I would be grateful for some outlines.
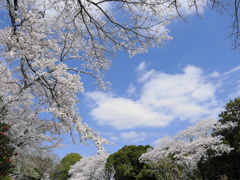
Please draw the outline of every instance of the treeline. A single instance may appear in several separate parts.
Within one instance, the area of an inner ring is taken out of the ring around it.
[[[219,120],[210,119],[208,120],[202,120],[195,124],[181,131],[174,136],[161,138],[158,145],[154,148],[148,145],[144,146],[137,146],[133,145],[125,146],[121,149],[111,155],[104,153],[90,157],[82,158],[79,154],[75,153],[68,154],[60,161],[57,157],[50,153],[43,156],[39,155],[28,157],[27,161],[16,152],[11,144],[11,139],[6,134],[10,126],[1,123],[0,131],[1,129],[0,138],[1,145],[0,152],[0,163],[1,167],[0,172],[1,180],[14,178],[15,179],[25,179],[38,180],[42,179],[61,180],[89,180],[93,179],[102,180],[172,180],[227,180],[235,180],[240,179],[240,99],[239,97],[234,100],[226,104],[226,110],[219,115]]]
[[[213,119],[206,120],[202,120],[190,127],[178,133],[173,137],[165,137],[159,140],[159,145],[153,148],[148,145],[146,146],[134,146],[136,145],[125,146],[117,152],[109,156],[106,154],[96,155],[92,157],[84,158],[71,167],[69,172],[71,175],[70,180],[75,180],[79,179],[84,180],[96,179],[103,180],[161,180],[225,180],[235,180],[240,179],[240,98],[238,98],[226,104],[226,110],[221,113],[218,121]]]

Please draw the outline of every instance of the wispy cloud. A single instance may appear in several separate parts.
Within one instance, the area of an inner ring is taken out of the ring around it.
[[[129,95],[133,95],[136,91],[136,89],[134,85],[132,84],[130,84],[127,90],[127,92]]]
[[[233,73],[238,72],[240,70],[240,66],[238,66],[234,68],[229,71],[226,72],[222,75],[229,75]]]
[[[151,133],[141,132],[139,133],[135,131],[130,131],[128,132],[124,132],[120,133],[120,138],[124,140],[125,141],[131,142],[134,143],[146,140],[146,138],[150,136],[154,136],[156,134]]]
[[[119,137],[115,136],[110,136],[109,140],[110,139],[113,141],[118,141],[119,139]]]
[[[233,72],[234,73],[240,69],[236,68],[226,73],[222,73],[214,72],[206,75],[203,70],[195,66],[189,65],[184,68],[181,73],[175,74],[169,74],[151,69],[146,71],[146,66],[143,61],[136,69],[139,84],[138,93],[138,99],[134,100],[129,97],[127,98],[119,97],[111,93],[95,92],[90,92],[86,93],[86,97],[92,101],[92,109],[90,115],[101,125],[108,125],[113,127],[116,129],[133,129],[139,127],[164,127],[175,121],[188,121],[195,122],[201,119],[213,117],[213,118],[217,118],[222,109],[224,103],[217,99],[217,94],[223,87],[225,80],[226,82]],[[136,89],[130,86],[131,92],[136,92]],[[132,135],[137,135],[132,131],[131,131]],[[125,137],[123,133],[121,137]],[[240,92],[236,90],[235,93]]]

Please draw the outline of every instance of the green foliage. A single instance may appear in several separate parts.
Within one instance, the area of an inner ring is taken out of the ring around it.
[[[226,110],[222,112],[219,116],[220,118],[219,122],[223,124],[231,123],[235,123],[237,125],[234,127],[229,128],[219,131],[217,131],[213,132],[213,136],[215,136],[220,135],[224,137],[224,143],[230,145],[230,147],[235,148],[228,154],[223,154],[222,156],[214,157],[205,162],[200,162],[198,165],[199,170],[203,179],[216,180],[221,179],[224,177],[228,177],[226,178],[234,180],[236,179],[240,179],[240,98],[237,98],[232,101],[231,99],[230,102],[226,104],[225,108]]]
[[[222,118],[219,121],[224,124],[226,123],[233,122],[237,124],[238,125],[234,128],[225,130],[226,131],[219,132],[219,134],[223,135],[225,138],[225,143],[229,144],[230,146],[235,148],[236,151],[240,151],[240,98],[236,98],[233,102],[232,99],[230,102],[226,104],[226,111],[224,111],[218,116]]]
[[[201,161],[198,163],[199,177],[201,177],[201,179],[212,180],[219,180],[224,178],[222,177],[228,176],[227,180],[228,179],[234,179],[236,178],[231,178],[232,175],[227,172],[232,172],[231,168],[230,168],[232,161],[231,156],[230,156],[227,154],[223,154],[223,155],[215,157],[213,157],[206,161]]]
[[[139,158],[142,154],[146,152],[147,148],[148,149],[152,147],[148,145],[144,146],[141,145],[139,146],[132,145],[128,145],[130,146],[125,146],[117,152],[109,156],[106,165],[106,170],[109,171],[113,171],[115,180],[143,180],[153,180],[155,179],[154,174],[148,172],[152,171],[146,167],[148,166],[144,164],[139,162]]]
[[[230,123],[232,122],[237,124],[234,128],[230,128],[220,132],[217,133],[223,136],[224,136],[225,140],[224,142],[234,148],[234,149],[230,154],[226,155],[224,159],[228,161],[225,165],[225,167],[227,170],[226,174],[229,178],[234,179],[240,179],[240,98],[236,98],[233,102],[232,99],[230,102],[226,104],[226,110],[222,112],[222,113],[218,116],[222,118],[219,121],[224,124],[226,123]]]
[[[3,176],[5,177],[0,177],[0,180],[13,180],[13,179],[7,176]]]
[[[81,159],[82,159],[81,155],[80,155],[77,153],[69,153],[71,154],[67,154],[56,167],[54,172],[51,173],[50,178],[53,180],[66,180],[71,176],[68,173],[69,169],[70,171],[70,166],[73,165]]]
[[[13,171],[14,167],[11,162],[11,157],[14,155],[18,155],[16,154],[14,152],[14,148],[10,145],[11,141],[11,140],[6,134],[6,133],[10,127],[8,124],[0,122],[0,168],[0,177],[2,177],[6,176],[11,172]]]

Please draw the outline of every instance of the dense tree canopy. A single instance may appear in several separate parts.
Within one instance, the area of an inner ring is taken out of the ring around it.
[[[77,162],[81,159],[82,159],[81,155],[80,155],[77,153],[69,153],[71,154],[67,154],[55,168],[55,169],[52,173],[50,178],[53,180],[67,180],[70,176],[71,175],[67,172],[70,170],[70,166],[74,165]]]
[[[176,164],[184,168],[187,173],[190,177],[195,175],[197,173],[198,175],[198,163],[203,162],[209,161],[212,157],[220,156],[225,153],[229,153],[234,149],[223,143],[224,137],[219,135],[217,136],[212,136],[213,130],[219,130],[232,128],[233,124],[227,124],[223,125],[215,120],[211,119],[209,120],[204,120],[200,121],[193,126],[189,127],[185,130],[179,132],[173,137],[165,137],[160,139],[159,145],[149,150],[140,157],[140,161],[150,164],[152,166],[156,166],[158,163],[167,158],[172,158]]]
[[[235,98],[237,99],[232,100],[231,99],[229,103],[227,103],[225,107],[225,111],[221,112],[220,116],[219,114],[221,124],[226,125],[224,124],[231,123],[236,125],[231,128],[225,129],[224,129],[220,131],[215,131],[215,135],[220,135],[224,137],[224,143],[228,145],[234,149],[230,152],[232,153],[227,154],[223,157],[215,158],[211,165],[217,169],[216,166],[220,168],[217,168],[222,171],[218,173],[223,173],[230,179],[239,179],[240,177],[240,98]]]
[[[134,180],[139,179],[164,180],[175,179],[182,180],[191,179],[214,180],[227,179],[232,180],[239,179],[239,144],[238,140],[239,126],[239,98],[226,104],[226,110],[219,115],[222,118],[218,121],[213,119],[203,120],[179,132],[173,137],[164,137],[159,140],[159,145],[153,148],[149,146],[134,146],[136,145],[125,146],[117,152],[109,156],[107,154],[97,155],[85,158],[81,160],[71,167],[69,173],[72,174],[71,180],[83,179],[86,180],[95,179],[108,180],[115,179]]]
[[[142,180],[153,180],[155,179],[154,174],[150,173],[150,168],[148,173],[146,173],[147,169],[147,166],[139,161],[139,157],[148,150],[151,146],[148,145],[144,146],[140,145],[138,146],[132,145],[128,145],[130,146],[125,146],[117,152],[109,156],[107,160],[106,167],[107,171],[113,172],[114,174],[114,179],[117,180],[123,180],[121,179],[130,180],[137,180],[135,179]]]
[[[236,126],[231,129],[224,130],[219,132],[217,132],[225,137],[225,143],[231,145],[229,146],[234,147],[235,151],[240,153],[240,98],[237,98],[232,101],[231,99],[230,102],[226,104],[225,111],[221,112],[220,116],[219,114],[220,120],[219,120],[222,124],[231,123],[236,123]]]

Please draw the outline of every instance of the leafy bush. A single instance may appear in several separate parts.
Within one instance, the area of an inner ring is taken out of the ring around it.
[[[16,157],[17,153],[14,153],[14,149],[13,146],[10,145],[11,141],[11,139],[7,136],[7,132],[10,127],[11,126],[5,123],[0,123],[0,168],[0,176],[1,178],[8,175],[12,170],[13,172],[14,167],[11,162],[11,158],[14,154]]]

